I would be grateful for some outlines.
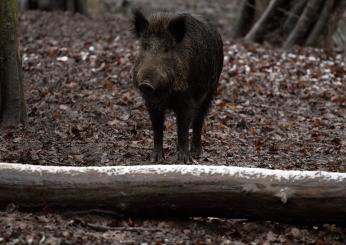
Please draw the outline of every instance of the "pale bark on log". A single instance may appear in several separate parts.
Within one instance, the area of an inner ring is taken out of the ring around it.
[[[260,18],[254,25],[249,32],[245,37],[245,40],[248,41],[255,42],[259,41],[260,38],[263,37],[263,33],[266,29],[268,24],[270,23],[272,18],[275,14],[277,10],[277,8],[286,2],[285,0],[271,0],[268,6]]]
[[[304,39],[307,34],[308,36],[308,32],[311,26],[316,20],[318,16],[317,14],[323,0],[309,0],[305,8],[296,25],[288,37],[283,46],[285,48],[289,48],[295,45],[300,44]]]
[[[7,0],[5,1],[0,1],[0,71],[0,81],[1,91],[0,98],[1,102],[0,113],[0,122],[2,126],[14,126],[25,121],[26,117],[26,110],[21,69],[21,59],[19,49],[18,24],[17,23],[17,4],[16,0]]]
[[[0,163],[0,205],[4,206],[13,203],[20,207],[33,208],[40,208],[45,207],[59,209],[79,210],[84,209],[95,209],[110,210],[121,215],[130,216],[182,216],[186,217],[201,216],[208,216],[257,220],[272,220],[290,222],[324,222],[343,223],[346,219],[346,173],[334,173],[319,171],[291,171],[218,166],[186,165],[158,165],[103,167],[67,167],[41,166]]]

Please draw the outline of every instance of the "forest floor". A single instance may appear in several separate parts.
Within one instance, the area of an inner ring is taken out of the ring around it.
[[[131,82],[131,68],[137,44],[131,32],[129,19],[121,14],[96,18],[60,13],[26,12],[21,17],[23,66],[28,110],[28,123],[20,128],[1,130],[0,135],[0,161],[48,165],[91,166],[148,164],[152,145],[150,125],[142,100]],[[341,55],[311,48],[298,48],[288,51],[261,45],[237,43],[230,40],[228,17],[223,18],[222,12],[228,9],[227,1],[219,0],[203,6],[204,13],[217,15],[218,23],[224,39],[224,69],[221,77],[217,95],[208,117],[203,135],[203,154],[196,164],[225,165],[279,169],[320,170],[346,172],[346,64]],[[155,244],[346,244],[346,227],[340,227],[333,224],[307,225],[294,225],[270,222],[255,222],[240,220],[190,218],[185,220],[161,220],[121,219],[105,215],[89,213],[85,214],[57,213],[46,210],[36,213],[18,211],[16,207],[11,206],[0,212],[0,244],[130,244],[134,243]],[[170,114],[165,125],[165,164],[175,163],[175,118]],[[197,6],[185,6],[189,10]]]

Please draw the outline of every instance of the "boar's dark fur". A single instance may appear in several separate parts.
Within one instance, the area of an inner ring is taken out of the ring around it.
[[[161,161],[163,157],[163,135],[165,111],[169,108],[173,110],[176,116],[178,141],[178,161],[188,162],[190,158],[189,145],[189,129],[192,125],[193,132],[191,144],[191,153],[193,157],[198,157],[201,152],[201,134],[204,121],[216,90],[223,63],[223,43],[220,35],[214,27],[206,21],[186,13],[177,14],[166,12],[162,12],[151,15],[148,19],[139,11],[134,11],[134,33],[140,41],[140,49],[133,68],[133,77],[136,87],[140,90],[143,97],[151,119],[154,136],[154,148],[152,156],[152,161]]]

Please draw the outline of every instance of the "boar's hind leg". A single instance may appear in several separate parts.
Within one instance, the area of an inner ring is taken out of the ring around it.
[[[176,112],[177,130],[178,140],[178,144],[177,149],[178,147],[178,153],[177,160],[187,164],[190,159],[189,146],[189,127],[191,122],[192,116],[192,108],[189,108],[189,106],[185,107],[187,108],[182,108],[178,111]]]
[[[164,118],[164,111],[162,111],[155,109],[149,108],[149,113],[152,125],[152,128],[154,136],[154,148],[152,153],[151,160],[154,162],[162,161],[163,157],[163,138]]]
[[[211,103],[211,99],[207,98],[196,111],[193,120],[193,126],[192,124],[193,129],[193,133],[191,143],[191,151],[192,157],[197,158],[200,156],[202,150],[201,141],[201,135],[205,117],[206,117],[209,108]]]

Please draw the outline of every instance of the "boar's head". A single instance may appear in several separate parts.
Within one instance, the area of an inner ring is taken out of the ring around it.
[[[184,91],[187,87],[187,79],[189,56],[188,48],[184,44],[186,38],[186,24],[184,15],[175,15],[167,13],[158,13],[152,16],[148,19],[139,11],[135,11],[133,23],[134,33],[139,40],[140,46],[138,55],[136,59],[133,71],[133,76],[135,84],[140,90],[144,97],[151,98],[158,97],[162,99],[174,91]]]

